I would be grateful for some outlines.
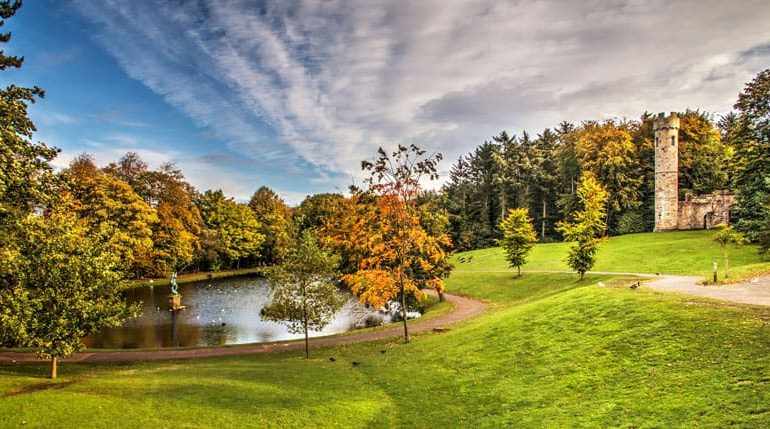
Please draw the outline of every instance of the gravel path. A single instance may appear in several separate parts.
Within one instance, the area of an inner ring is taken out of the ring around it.
[[[641,273],[619,272],[591,271],[586,274],[607,275],[618,275],[638,277],[652,279],[641,285],[656,290],[698,296],[738,303],[746,304],[770,306],[770,276],[757,277],[750,281],[721,286],[705,286],[697,284],[703,279],[699,277]],[[521,272],[540,273],[573,274],[575,272],[553,270],[527,270]],[[509,271],[489,270],[476,272],[511,272]]]
[[[698,296],[733,302],[747,304],[770,306],[770,277],[760,277],[747,282],[721,286],[705,286],[696,284],[702,280],[698,277],[680,276],[671,276],[665,275],[645,283],[644,286],[658,290]]]
[[[304,341],[293,341],[227,347],[223,347],[138,351],[90,352],[77,353],[63,360],[69,362],[102,361],[136,361],[165,360],[208,357],[246,355],[257,353],[304,349]],[[445,294],[445,298],[453,305],[453,311],[438,317],[422,321],[417,320],[409,324],[409,334],[432,330],[436,328],[443,328],[449,324],[471,318],[484,312],[486,308],[484,304],[476,300],[449,294]],[[383,339],[403,335],[403,327],[400,323],[389,328],[349,335],[311,338],[309,344],[313,348],[335,345],[342,345]],[[0,362],[17,361],[36,361],[35,353],[5,352],[0,352]]]

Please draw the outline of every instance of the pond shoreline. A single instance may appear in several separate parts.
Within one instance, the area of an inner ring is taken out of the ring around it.
[[[269,269],[269,265],[262,267],[246,268],[233,270],[213,271],[208,271],[179,274],[177,278],[177,283],[182,284],[214,279],[219,279],[249,275],[264,275],[265,271]],[[151,286],[164,286],[170,284],[170,275],[169,278],[139,279],[135,280],[131,280],[126,283],[126,288],[135,288]]]
[[[169,349],[134,351],[88,351],[76,353],[63,360],[68,362],[168,360],[213,357],[247,355],[257,353],[289,351],[302,349],[305,344],[301,341],[294,340],[279,342],[210,347],[197,347],[181,349]],[[411,334],[430,332],[439,327],[439,332],[445,332],[447,325],[451,329],[455,323],[464,321],[483,313],[487,307],[481,301],[457,295],[445,294],[446,299],[452,306],[452,310],[438,317],[425,320],[414,319],[414,323],[409,325]],[[398,337],[403,333],[401,326],[393,326],[385,329],[370,331],[349,335],[335,335],[311,338],[310,343],[311,348],[351,344]],[[28,362],[38,360],[34,354],[0,349],[0,362]]]

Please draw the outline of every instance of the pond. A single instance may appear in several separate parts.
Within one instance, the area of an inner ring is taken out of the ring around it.
[[[122,327],[105,329],[85,339],[84,343],[90,348],[153,348],[226,345],[266,342],[303,338],[303,334],[290,334],[284,324],[263,320],[260,316],[260,310],[270,301],[271,289],[264,278],[252,276],[243,276],[188,283],[178,286],[185,310],[173,312],[168,310],[169,286],[141,287],[125,291],[128,302],[141,302],[142,316],[129,321]],[[389,314],[368,309],[351,296],[327,327],[319,332],[310,331],[309,336],[321,336],[344,332],[358,328],[391,322]]]

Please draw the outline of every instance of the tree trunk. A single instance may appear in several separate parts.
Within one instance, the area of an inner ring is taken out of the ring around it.
[[[543,204],[542,209],[543,207],[542,214],[541,235],[541,241],[545,241],[546,218],[546,201],[544,197],[542,201]]]
[[[308,327],[307,304],[306,292],[306,288],[303,284],[302,291],[302,309],[303,323],[305,342],[305,359],[309,359],[309,350]]]
[[[725,278],[727,279],[729,276],[729,263],[728,254],[726,250],[724,253],[725,271]]]
[[[580,281],[583,281],[584,279],[584,275],[585,273],[581,271],[580,273],[579,271],[580,277]]]
[[[52,379],[56,379],[57,377],[57,371],[58,357],[54,355],[51,359],[51,374],[50,378]]]
[[[407,343],[409,342],[409,338],[407,322],[407,312],[405,292],[404,288],[403,273],[403,263],[402,268],[399,274],[399,285],[401,294],[402,316],[403,320],[404,336],[404,342]]]

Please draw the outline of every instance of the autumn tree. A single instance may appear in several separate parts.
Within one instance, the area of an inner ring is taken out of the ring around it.
[[[79,216],[84,220],[91,235],[98,238],[109,245],[114,253],[120,256],[124,270],[132,277],[141,277],[153,272],[154,256],[153,228],[158,222],[158,213],[138,195],[128,183],[109,174],[96,170],[92,159],[85,155],[81,155],[73,160],[69,168],[62,173],[76,202],[75,209]]]
[[[13,251],[5,253],[1,259],[3,272],[12,274],[11,279],[0,291],[0,325],[6,339],[16,346],[37,348],[39,357],[51,359],[51,378],[57,378],[57,360],[83,348],[82,338],[106,327],[120,326],[127,318],[137,315],[138,306],[127,306],[119,294],[122,285],[119,258],[99,237],[92,235],[88,227],[75,216],[69,206],[59,206],[49,210],[45,215],[31,214],[22,221],[18,234],[11,238],[14,242]]]
[[[443,279],[435,274],[435,267],[447,259],[443,246],[449,246],[449,238],[445,234],[437,237],[428,234],[420,224],[416,203],[416,198],[421,188],[420,179],[437,179],[436,165],[441,159],[441,155],[426,156],[425,151],[413,145],[409,147],[399,145],[396,151],[388,155],[381,147],[378,151],[379,156],[375,162],[363,161],[362,168],[371,174],[368,181],[370,192],[378,196],[377,209],[372,219],[365,223],[372,228],[368,241],[369,253],[359,264],[358,271],[343,278],[353,292],[363,301],[379,309],[393,299],[399,299],[403,322],[405,343],[409,341],[407,321],[407,294],[421,300],[425,294],[420,290],[420,284],[443,291]],[[418,270],[424,273],[433,273],[433,277],[425,279],[417,275]]]
[[[749,242],[740,232],[734,230],[732,227],[723,223],[716,226],[718,230],[712,239],[722,248],[724,262],[725,278],[729,278],[729,252],[731,248],[738,248]]]
[[[537,239],[531,220],[525,208],[518,209],[509,209],[508,214],[501,223],[500,227],[503,233],[503,238],[497,242],[503,249],[510,266],[517,268],[518,276],[521,276],[521,266],[525,264],[527,256],[533,247]]]
[[[337,267],[337,258],[321,248],[315,235],[309,230],[302,233],[301,237],[293,243],[282,263],[272,268],[267,275],[273,290],[272,302],[262,309],[262,317],[286,324],[291,333],[304,334],[305,346],[305,357],[309,358],[309,331],[319,331],[327,325],[344,302],[335,283],[338,277]]]
[[[628,210],[637,208],[639,204],[641,180],[638,175],[635,149],[629,124],[610,121],[600,122],[589,121],[584,123],[580,131],[576,146],[582,169],[591,172],[600,185],[605,189],[608,195],[605,224],[614,230],[617,220],[622,213]]]
[[[172,164],[167,163],[162,165],[158,170],[149,172],[149,182],[153,202],[159,221],[153,225],[154,254],[153,261],[153,269],[154,275],[162,275],[172,271],[182,270],[193,263],[195,255],[199,252],[203,221],[195,201],[197,197],[197,190],[186,181],[181,171]]]
[[[368,242],[374,226],[370,221],[375,218],[375,213],[377,208],[375,195],[363,192],[356,192],[348,198],[336,198],[328,202],[334,203],[325,206],[326,213],[322,216],[318,216],[319,211],[314,218],[312,230],[316,232],[324,248],[339,256],[339,269],[342,274],[350,274],[357,271],[361,262],[369,253]],[[309,219],[301,215],[305,222]]]
[[[567,242],[575,242],[570,249],[567,260],[570,267],[580,274],[580,280],[584,279],[584,274],[594,266],[599,244],[603,241],[602,236],[606,228],[605,220],[608,195],[591,172],[583,172],[577,191],[579,201],[582,208],[575,213],[571,222],[560,222],[557,227]]]

